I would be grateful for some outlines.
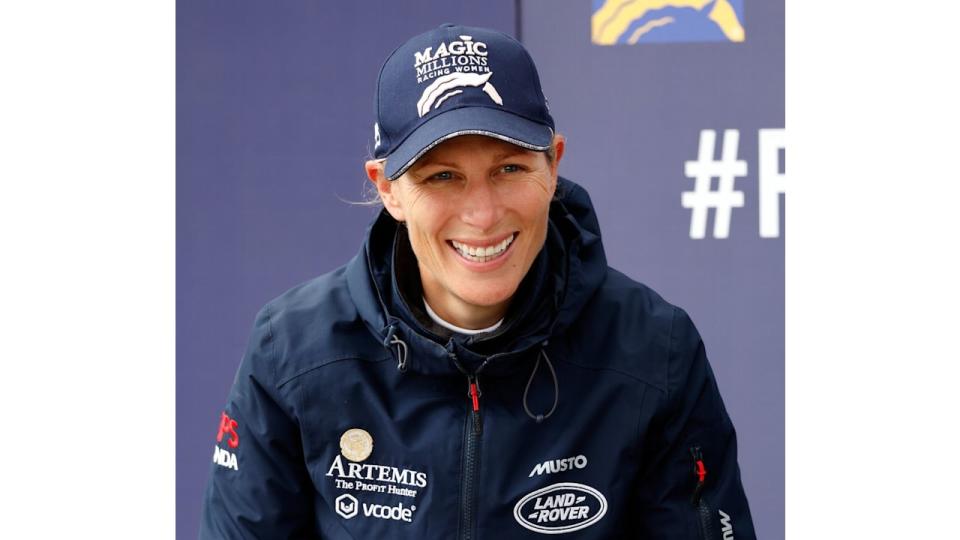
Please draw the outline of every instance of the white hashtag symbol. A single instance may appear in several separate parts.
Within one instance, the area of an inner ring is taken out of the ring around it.
[[[747,175],[747,165],[745,161],[737,160],[739,137],[739,130],[725,130],[720,161],[714,159],[716,132],[712,130],[702,130],[700,134],[698,160],[685,162],[685,176],[695,179],[694,190],[682,192],[681,202],[683,207],[692,209],[690,229],[690,237],[696,239],[705,238],[708,209],[715,208],[713,234],[715,238],[728,238],[730,222],[732,208],[742,207],[744,203],[744,193],[734,189],[736,177]],[[716,191],[711,189],[711,180],[714,176],[719,179]]]

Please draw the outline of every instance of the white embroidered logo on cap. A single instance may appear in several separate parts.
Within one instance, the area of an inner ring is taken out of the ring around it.
[[[423,117],[433,109],[437,109],[446,99],[463,92],[462,88],[481,88],[496,104],[503,106],[503,101],[497,90],[489,81],[492,72],[488,66],[488,52],[486,43],[473,40],[472,36],[460,35],[458,40],[442,43],[434,50],[433,46],[414,53],[414,65],[418,84],[433,80],[423,91],[417,104],[418,116]]]
[[[493,85],[487,81],[493,73],[489,72],[483,74],[471,73],[454,73],[440,77],[426,88],[417,104],[419,117],[423,117],[433,108],[437,108],[448,98],[454,95],[462,93],[461,87],[480,87],[496,104],[503,106],[503,100]]]

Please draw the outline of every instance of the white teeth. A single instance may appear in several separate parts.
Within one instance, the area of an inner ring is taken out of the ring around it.
[[[515,238],[515,235],[511,235],[496,245],[484,247],[475,247],[455,241],[451,241],[452,244],[459,253],[466,258],[478,262],[486,262],[495,258],[502,254]]]

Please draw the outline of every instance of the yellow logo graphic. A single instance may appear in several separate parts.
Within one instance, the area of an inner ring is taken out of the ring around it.
[[[701,42],[720,41],[741,42],[745,41],[745,31],[742,25],[742,0],[594,0],[591,23],[591,39],[594,44],[601,45],[631,44],[657,42]]]

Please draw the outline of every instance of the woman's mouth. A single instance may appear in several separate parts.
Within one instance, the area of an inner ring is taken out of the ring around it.
[[[488,245],[473,245],[451,240],[448,242],[460,256],[469,261],[475,263],[486,263],[498,259],[504,255],[519,233],[515,232],[497,243]]]

